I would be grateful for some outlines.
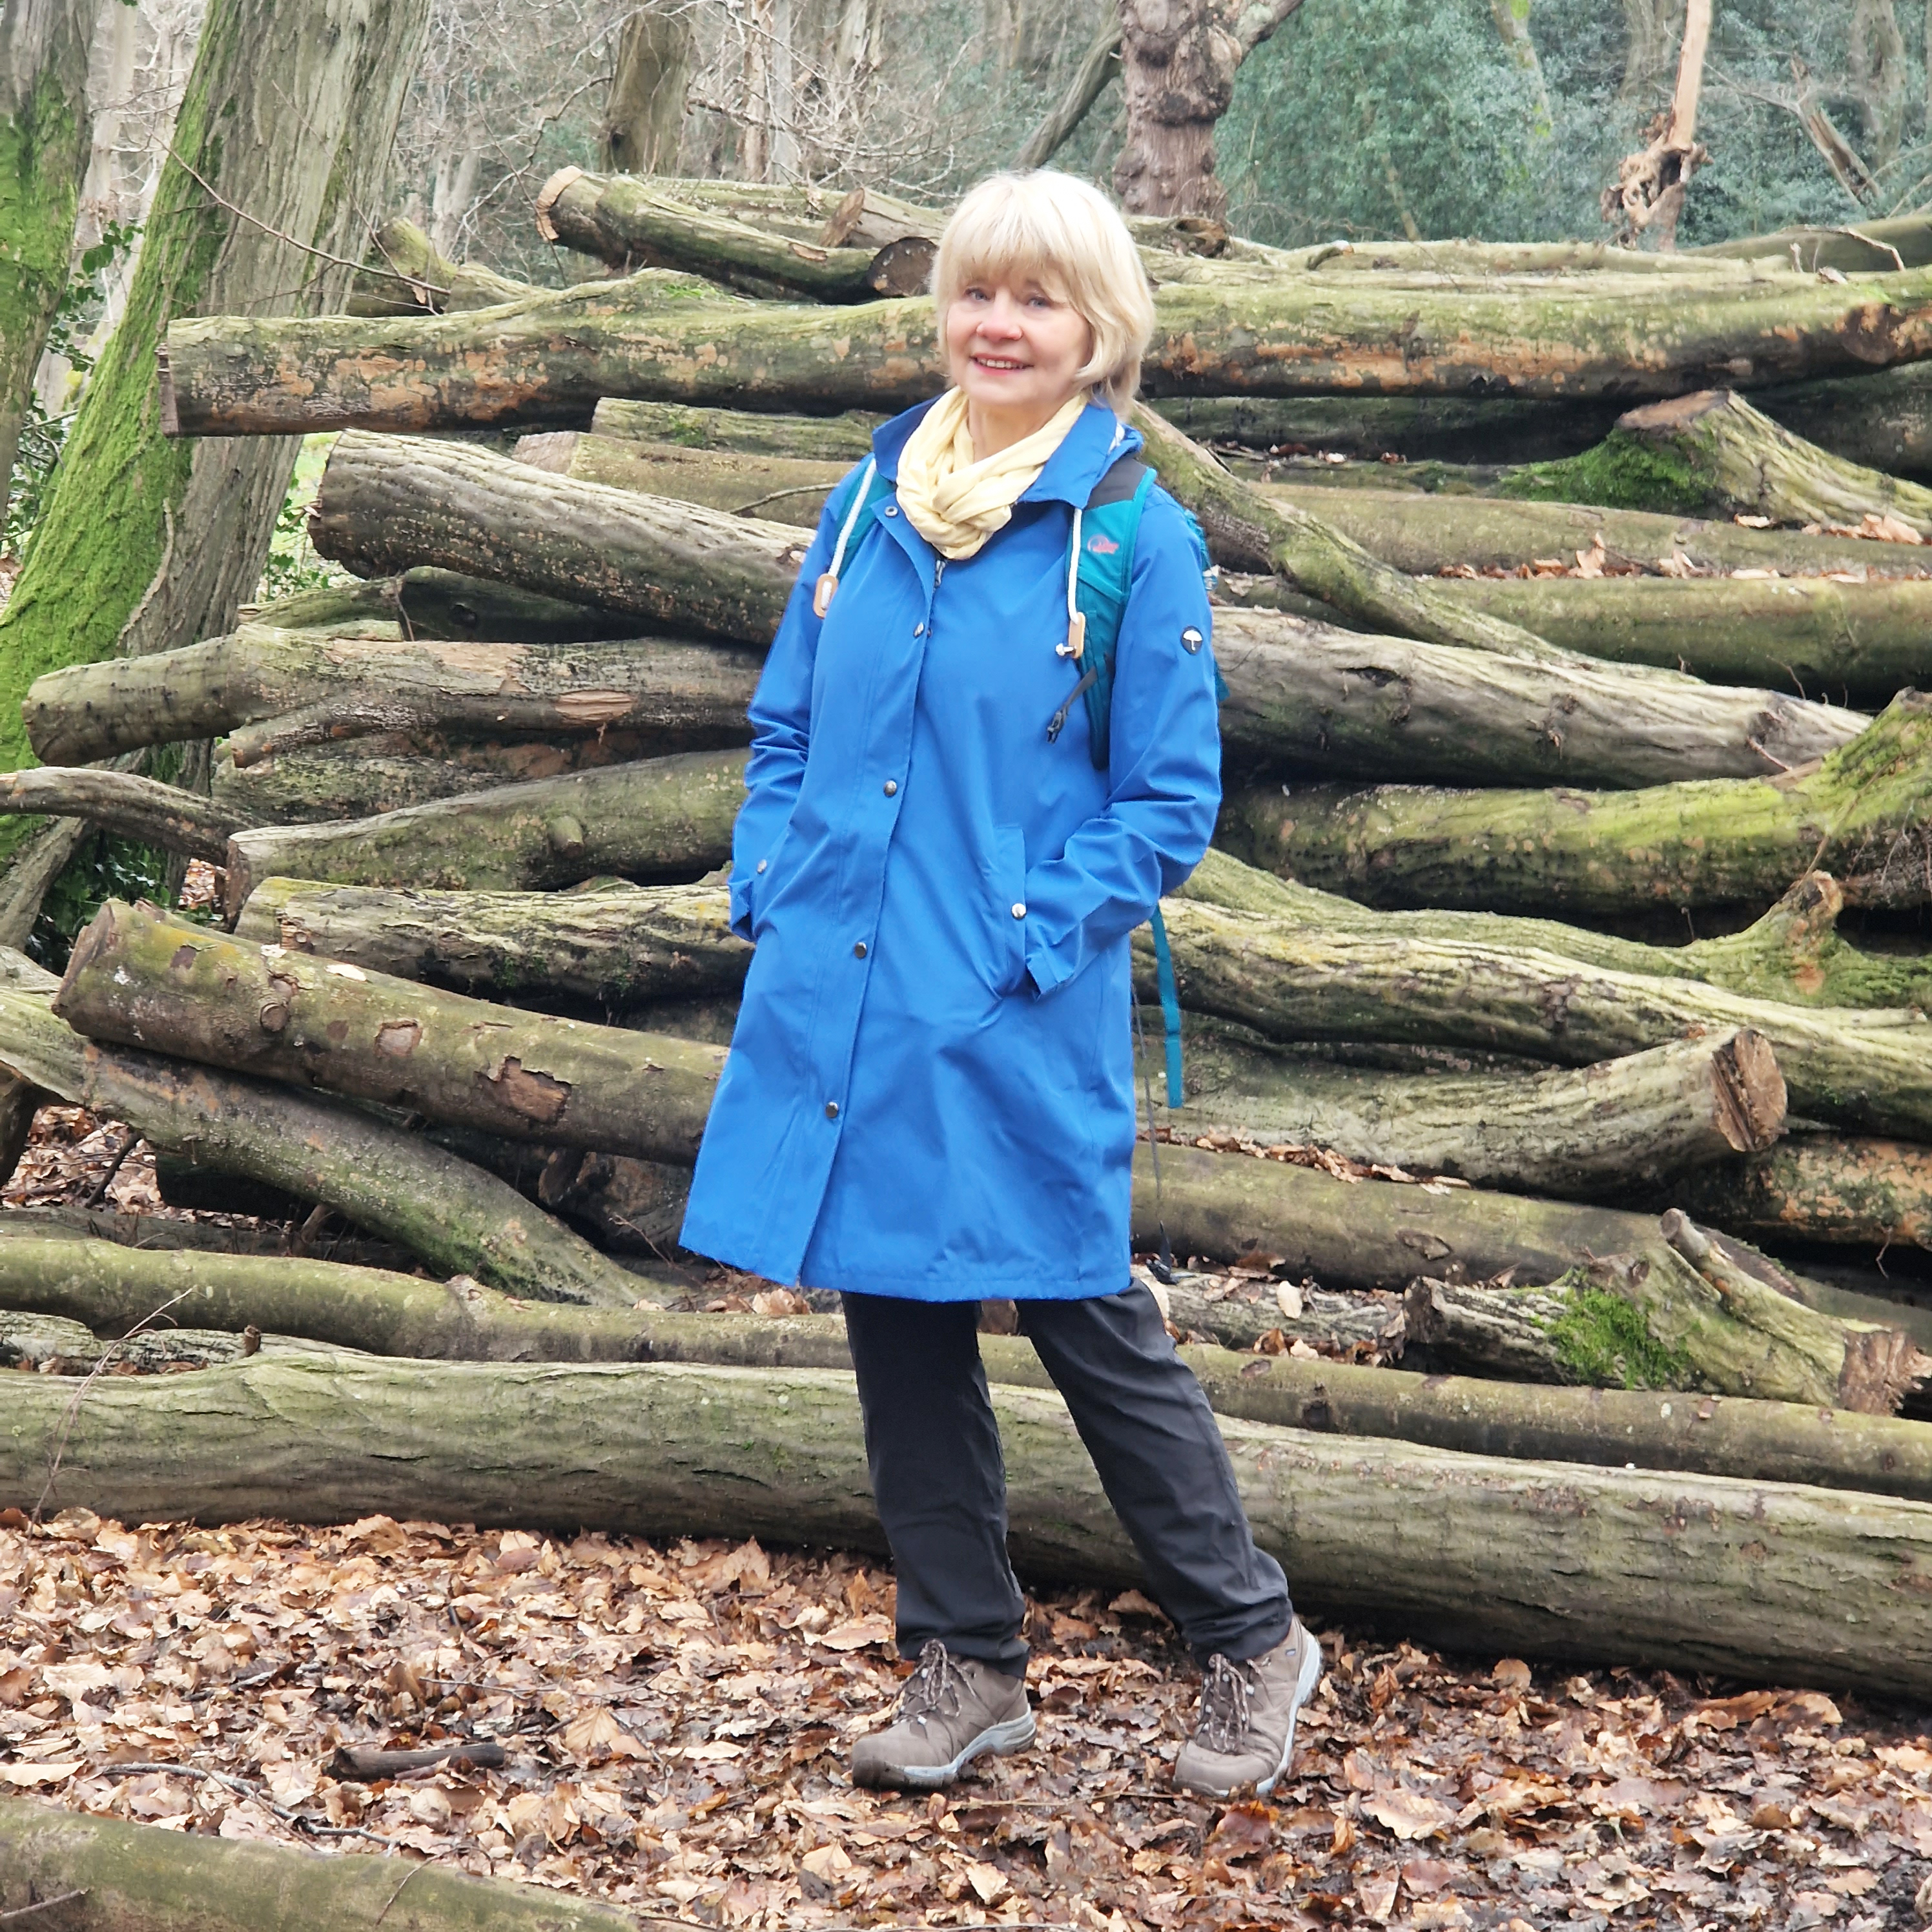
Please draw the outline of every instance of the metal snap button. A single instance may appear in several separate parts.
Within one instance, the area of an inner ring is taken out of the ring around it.
[[[762,859],[757,862],[755,868],[756,873],[762,874],[767,868],[768,862]]]
[[[825,1103],[825,1112],[826,1118],[830,1120],[836,1120],[838,1116],[840,1111],[838,1103],[835,1101],[829,1101]]]
[[[1026,914],[1027,908],[1024,902],[1015,902],[1011,908],[1012,916],[1016,920],[1023,919]]]
[[[883,788],[884,795],[889,797],[895,796],[898,788],[897,780],[888,779],[884,783]]]
[[[861,940],[855,944],[854,950],[854,957],[863,960],[868,955],[868,948],[866,942]]]
[[[1197,628],[1190,626],[1184,630],[1181,638],[1184,647],[1190,654],[1197,654],[1204,640],[1202,633]]]

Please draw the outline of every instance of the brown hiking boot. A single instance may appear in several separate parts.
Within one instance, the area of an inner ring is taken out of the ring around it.
[[[1006,1676],[982,1660],[953,1655],[936,1639],[922,1646],[914,1673],[903,1688],[895,1720],[887,1728],[860,1740],[853,1754],[852,1772],[854,1784],[876,1789],[930,1788],[950,1784],[973,1758],[988,1751],[1003,1755],[1018,1752],[1033,1743],[1036,1726],[1022,1678]]]
[[[1174,1782],[1184,1789],[1219,1799],[1249,1785],[1264,1798],[1287,1770],[1292,1757],[1298,1712],[1312,1695],[1323,1670],[1320,1646],[1297,1617],[1285,1641],[1259,1658],[1237,1665],[1218,1653],[1211,1657],[1204,1680],[1200,1712],[1195,1733],[1177,1756]]]

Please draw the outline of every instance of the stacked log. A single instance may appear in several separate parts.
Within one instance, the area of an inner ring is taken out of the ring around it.
[[[1231,1438],[1258,1523],[1307,1582],[1440,1620],[1465,1613],[1454,1565],[1326,1569],[1322,1525],[1286,1510],[1284,1470],[1354,1480],[1432,1536],[1511,1510],[1524,1571],[1563,1572],[1558,1486],[1620,1536],[1652,1505],[1625,1464],[1712,1489],[1712,1523],[1778,1521],[1791,1562],[1837,1560],[1828,1534],[1862,1512],[1906,1550],[1932,1496],[1932,1426],[1907,1419],[1932,1325],[1858,1271],[1884,1245],[1932,1246],[1932,967],[1904,928],[1932,896],[1929,494],[1872,454],[1932,340],[1932,272],[1914,265],[1798,272],[1785,249],[1664,261],[1566,244],[1277,252],[1182,224],[1139,233],[1160,320],[1138,425],[1165,483],[1201,520],[1217,565],[1227,798],[1214,852],[1165,910],[1184,1012],[1190,1090],[1136,1150],[1133,1240],[1189,1264],[1156,1285]],[[842,1336],[826,1316],[695,1312],[712,1289],[675,1240],[683,1196],[747,964],[724,882],[759,668],[823,503],[880,418],[938,385],[929,306],[915,293],[940,218],[862,196],[830,226],[797,196],[566,173],[542,192],[542,228],[619,272],[559,293],[454,267],[393,224],[355,314],[314,322],[200,317],[170,331],[162,406],[179,433],[242,436],[340,427],[310,524],[315,547],[360,581],[257,612],[230,635],[43,678],[23,709],[40,767],[0,780],[0,809],[83,817],[214,866],[226,932],[146,906],[104,905],[58,980],[0,958],[0,1053],[13,1118],[51,1094],[124,1120],[190,1173],[334,1208],[370,1240],[375,1266],[117,1245],[113,1227],[0,1221],[0,1306],[114,1337],[184,1292],[198,1329],[260,1328],[388,1360],[338,1367],[361,1412],[531,1430],[524,1474],[377,1471],[311,1390],[319,1356],[212,1363],[206,1451],[154,1477],[183,1376],[117,1393],[63,1466],[96,1508],[513,1513],[538,1484],[575,1522],[866,1535],[847,1444],[805,1484],[850,1407]],[[1526,1646],[1881,1682],[1899,1640],[1876,1610],[1825,1659],[1745,1606],[1721,1535],[1700,1558],[1720,1607],[1680,1628],[1618,1599],[1524,1611]],[[1070,1494],[1064,1420],[1038,1393],[1001,1396],[1017,1443],[1016,1543],[1042,1569],[1114,1574],[1103,1532],[1028,1499]],[[224,1448],[216,1417],[299,1396],[328,1474],[305,1494]],[[552,1473],[595,1388],[634,1410],[606,1490]],[[212,797],[101,763],[214,737]],[[1437,492],[1384,488],[1408,465],[1302,463],[1300,443],[1443,464]],[[989,1376],[1037,1392],[1044,1372],[1018,1337],[986,1337]],[[530,427],[514,455],[422,431]],[[1802,1508],[1795,1484],[1850,1492],[1839,1518]],[[514,1367],[578,1364],[584,1390]]]

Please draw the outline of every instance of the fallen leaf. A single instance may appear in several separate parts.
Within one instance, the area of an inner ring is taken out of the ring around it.
[[[875,1614],[843,1622],[810,1638],[812,1644],[839,1652],[849,1652],[892,1640],[896,1629],[891,1619]]]
[[[1393,1916],[1402,1876],[1398,1869],[1377,1874],[1364,1874],[1356,1880],[1356,1894],[1364,1916],[1377,1923],[1384,1923]]]
[[[1398,1787],[1376,1793],[1364,1801],[1364,1810],[1392,1832],[1400,1840],[1408,1843],[1443,1833],[1456,1816],[1450,1807],[1424,1794]]]
[[[564,1748],[574,1756],[590,1761],[608,1756],[640,1758],[647,1755],[645,1748],[628,1733],[607,1708],[598,1707],[584,1712],[563,1726],[559,1736]]]
[[[1248,1802],[1230,1806],[1221,1816],[1209,1838],[1205,1848],[1208,1856],[1218,1856],[1230,1862],[1255,1856],[1270,1848],[1277,1815],[1273,1808],[1263,1802]]]
[[[1107,1606],[1109,1611],[1116,1615],[1162,1618],[1164,1615],[1157,1605],[1137,1589],[1130,1588],[1110,1600]]]
[[[970,1886],[983,1905],[991,1908],[1009,1888],[1009,1883],[1004,1875],[997,1868],[988,1864],[976,1862],[968,1864],[965,1873]]]
[[[39,1763],[0,1762],[0,1780],[18,1787],[62,1783],[83,1768],[82,1760]]]
[[[1532,1679],[1529,1666],[1522,1660],[1512,1658],[1505,1658],[1499,1661],[1491,1673],[1492,1680],[1502,1689],[1519,1693],[1526,1692],[1530,1688]]]

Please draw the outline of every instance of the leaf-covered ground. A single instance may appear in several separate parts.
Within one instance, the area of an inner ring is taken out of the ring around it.
[[[1060,1593],[1030,1601],[1040,1746],[932,1798],[855,1791],[844,1772],[850,1740],[880,1720],[897,1692],[890,1576],[850,1555],[497,1532],[372,1519],[350,1528],[120,1526],[76,1510],[39,1524],[0,1511],[0,1790],[182,1829],[429,1856],[475,1871],[597,1894],[655,1918],[753,1929],[910,1924],[1102,1928],[1360,1925],[1423,1928],[1906,1928],[1932,1921],[1932,1744],[1925,1713],[1635,1672],[1532,1668],[1508,1658],[1445,1658],[1358,1630],[1323,1630],[1330,1671],[1305,1722],[1295,1773],[1271,1804],[1214,1805],[1173,1793],[1168,1772],[1198,1691],[1174,1633],[1142,1598]],[[127,1132],[73,1109],[46,1108],[6,1204],[80,1204],[104,1177]],[[344,1748],[501,1744],[502,1768],[442,1768],[368,1784],[346,1774]],[[113,1176],[105,1201],[122,1211],[157,1212],[153,1170],[139,1149]]]

